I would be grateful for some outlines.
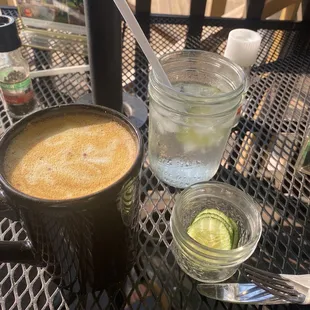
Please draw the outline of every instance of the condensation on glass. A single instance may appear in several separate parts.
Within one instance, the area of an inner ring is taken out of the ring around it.
[[[161,58],[161,62],[174,88],[172,88],[163,84],[152,70],[150,74],[149,90],[150,104],[149,150],[148,154],[151,167],[158,178],[170,185],[180,188],[186,187],[194,183],[211,179],[217,171],[231,129],[234,124],[237,111],[240,106],[246,80],[244,72],[240,67],[229,60],[217,54],[201,51],[187,50],[166,55]]]

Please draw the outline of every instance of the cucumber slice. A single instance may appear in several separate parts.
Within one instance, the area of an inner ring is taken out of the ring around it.
[[[233,230],[229,221],[228,222],[223,219],[222,217],[215,214],[203,213],[196,217],[192,223],[193,224],[199,220],[205,217],[209,217],[217,219],[221,221],[227,228],[232,238],[233,236]]]
[[[187,232],[189,236],[199,243],[205,246],[215,249],[226,250],[230,250],[232,245],[231,240],[231,235],[225,224],[221,220],[217,218],[207,217],[203,217],[191,225],[189,227]]]
[[[207,133],[201,133],[197,132],[194,128],[181,128],[181,130],[180,131],[176,133],[177,140],[182,143],[192,143],[199,147],[210,147],[218,141],[214,141],[213,135],[212,134],[212,130]]]
[[[201,115],[210,113],[211,109],[210,107],[204,106],[198,106],[194,107],[190,107],[188,110],[188,112],[192,114]]]
[[[205,209],[196,216],[191,225],[192,225],[201,219],[210,217],[216,219],[220,221],[224,224],[226,228],[229,232],[231,240],[231,247],[232,249],[237,247],[239,239],[239,230],[238,226],[235,222],[235,221],[228,217],[222,212],[218,210],[214,209]]]
[[[230,226],[231,225],[230,220],[230,218],[228,217],[222,212],[216,209],[206,209],[202,211],[201,211],[195,218],[193,222],[198,218],[204,215],[212,215],[220,217],[224,221]]]
[[[198,216],[204,214],[211,214],[216,215],[222,218],[228,223],[230,224],[230,218],[227,216],[222,212],[216,209],[206,209],[202,211],[198,214]]]
[[[206,209],[204,210],[198,214],[198,215],[195,219],[198,217],[205,215],[210,215],[218,217],[224,222],[226,223],[226,225],[230,228],[228,228],[232,236],[234,232],[231,223],[230,218],[228,217],[222,212],[218,210],[214,209]]]
[[[231,228],[232,227],[234,232],[232,245],[232,249],[237,248],[239,240],[239,228],[235,221],[230,218],[229,219],[231,224]]]

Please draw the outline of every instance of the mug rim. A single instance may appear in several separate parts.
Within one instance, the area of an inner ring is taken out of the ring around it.
[[[34,120],[39,121],[44,116],[50,113],[54,112],[53,116],[60,115],[61,112],[56,112],[68,109],[85,109],[96,114],[96,111],[102,112],[97,114],[102,116],[105,112],[108,116],[116,118],[120,123],[127,126],[127,131],[129,128],[135,137],[137,148],[136,156],[131,166],[122,177],[115,182],[100,190],[83,196],[66,199],[49,199],[32,196],[22,192],[13,187],[7,180],[3,172],[4,164],[0,167],[0,190],[2,185],[15,195],[34,202],[48,204],[49,207],[56,208],[66,208],[68,204],[74,203],[83,200],[89,200],[96,196],[108,191],[124,181],[132,172],[143,156],[143,140],[140,132],[130,120],[126,116],[119,112],[110,108],[93,104],[78,104],[74,103],[60,106],[55,106],[42,109],[34,112],[17,121],[4,132],[0,140],[0,151],[3,146],[3,141],[18,128],[24,125],[26,126],[29,122]]]

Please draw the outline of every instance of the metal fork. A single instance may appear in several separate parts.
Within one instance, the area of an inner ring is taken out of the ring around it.
[[[298,276],[294,275],[282,275],[276,274],[253,267],[246,264],[242,264],[240,269],[247,278],[253,283],[267,292],[279,298],[287,301],[291,303],[308,303],[308,300],[306,300],[310,287],[310,275],[302,275]]]
[[[218,283],[216,284],[198,284],[197,289],[199,293],[209,298],[231,303],[246,304],[272,305],[279,304],[283,304],[288,303],[287,301],[279,298],[267,292],[263,289],[259,287],[252,283]]]
[[[229,283],[207,284],[198,284],[197,288],[200,293],[210,298],[232,303],[269,305],[272,304],[298,303],[303,304],[310,304],[310,274],[298,275],[294,275],[276,274],[264,271],[248,265],[244,264],[239,268],[243,273],[252,283]]]

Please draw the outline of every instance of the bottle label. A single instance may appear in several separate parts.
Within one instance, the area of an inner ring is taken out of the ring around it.
[[[5,100],[7,104],[23,104],[27,103],[33,99],[34,97],[34,92],[32,88],[31,78],[28,78],[20,82],[14,83],[6,83],[0,82],[0,85],[4,99]]]

